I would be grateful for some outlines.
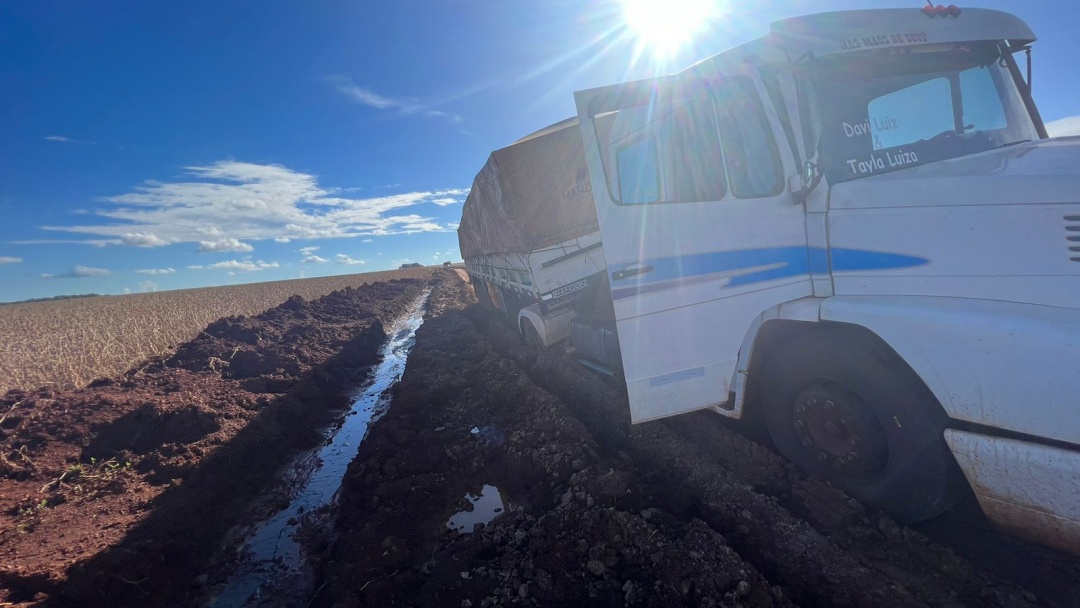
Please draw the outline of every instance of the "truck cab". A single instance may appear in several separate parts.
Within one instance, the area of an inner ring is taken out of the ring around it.
[[[577,111],[604,250],[623,370],[635,423],[705,408],[733,418],[758,417],[781,453],[800,466],[907,522],[929,518],[947,508],[971,487],[990,519],[1016,532],[1073,551],[1080,551],[1080,401],[1080,139],[1049,139],[1015,56],[1029,51],[1035,36],[1019,18],[998,11],[948,8],[844,11],[789,19],[773,24],[769,34],[670,76],[577,92]]]

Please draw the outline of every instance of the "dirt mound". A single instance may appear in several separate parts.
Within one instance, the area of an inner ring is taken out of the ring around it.
[[[376,362],[377,345],[380,341],[381,319],[393,318],[401,309],[386,302],[393,301],[395,292],[401,294],[415,290],[416,280],[393,280],[381,284],[379,296],[373,296],[367,288],[345,288],[310,303],[295,295],[279,306],[256,317],[227,317],[212,323],[194,340],[181,346],[164,365],[196,371],[220,372],[225,378],[244,379],[263,377],[290,380],[298,378],[309,372],[314,365],[334,354],[340,361],[337,374],[346,369],[361,369]],[[249,388],[272,390],[274,385],[252,383]],[[377,331],[370,331],[361,321],[367,319],[377,325]],[[363,376],[344,379],[354,385]]]
[[[93,426],[91,430],[92,438],[82,451],[80,461],[104,459],[123,451],[141,455],[160,449],[168,444],[179,445],[194,443],[219,430],[221,426],[212,411],[196,407],[160,408],[152,403],[146,403],[134,411],[127,413],[111,422]]]
[[[383,327],[403,312],[427,287],[426,280],[406,279],[346,289],[310,302],[296,297],[258,316],[225,318],[210,325],[197,339],[180,347],[171,359],[146,362],[118,379],[100,379],[84,390],[10,392],[0,399],[0,514],[0,602],[69,605],[151,606],[186,605],[200,593],[198,578],[207,556],[216,552],[226,531],[247,516],[248,502],[274,480],[277,469],[295,452],[322,442],[322,431],[348,404],[347,392],[362,383],[386,336]]]

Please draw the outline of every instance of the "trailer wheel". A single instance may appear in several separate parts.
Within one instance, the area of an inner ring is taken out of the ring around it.
[[[522,337],[526,344],[538,351],[542,351],[545,347],[539,333],[532,322],[528,319],[524,319],[522,322]]]
[[[871,507],[888,512],[902,522],[911,523],[931,518],[952,506],[966,490],[962,474],[942,437],[948,418],[929,391],[900,358],[886,348],[860,347],[865,340],[853,339],[844,332],[816,332],[796,338],[775,351],[764,369],[768,375],[763,384],[764,416],[768,432],[781,453],[805,471],[830,482]]]

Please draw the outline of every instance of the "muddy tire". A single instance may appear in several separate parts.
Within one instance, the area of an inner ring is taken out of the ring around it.
[[[914,372],[896,355],[883,346],[875,347],[853,331],[814,332],[795,339],[776,350],[764,371],[768,376],[763,385],[764,418],[766,427],[779,452],[808,473],[827,480],[869,506],[887,512],[903,523],[911,523],[928,519],[950,508],[967,490],[962,474],[942,436],[948,420],[940,405]]]
[[[545,347],[538,331],[530,320],[526,319],[522,321],[521,331],[524,342],[529,346],[539,352],[545,351]]]

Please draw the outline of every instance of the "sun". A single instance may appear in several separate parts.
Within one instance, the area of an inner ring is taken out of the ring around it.
[[[638,39],[639,45],[650,49],[661,58],[673,55],[684,45],[691,41],[696,32],[708,22],[717,0],[621,0],[623,8],[623,18],[626,25]]]

